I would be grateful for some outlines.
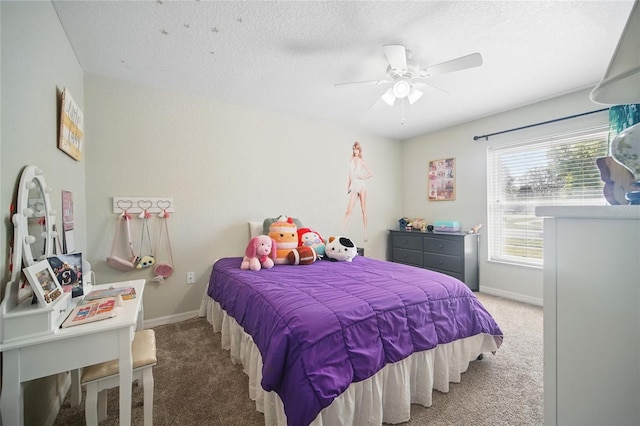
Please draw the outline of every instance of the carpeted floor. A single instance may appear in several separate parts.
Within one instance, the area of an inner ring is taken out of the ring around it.
[[[451,384],[449,393],[434,392],[432,407],[412,406],[412,419],[404,425],[419,425],[534,426],[543,424],[543,395],[542,308],[497,297],[477,293],[478,297],[500,325],[505,335],[504,343],[495,355],[486,354],[483,360],[471,363],[460,384]],[[264,424],[263,415],[255,411],[255,403],[248,398],[248,380],[240,365],[232,365],[228,352],[221,349],[219,334],[214,334],[206,319],[195,318],[183,322],[155,328],[158,351],[158,363],[154,368],[154,425],[194,425],[255,426]],[[67,395],[54,426],[84,425],[84,404],[72,408]],[[118,388],[108,390],[108,418],[99,426],[118,425]],[[143,392],[141,387],[133,386],[132,424],[143,425]]]

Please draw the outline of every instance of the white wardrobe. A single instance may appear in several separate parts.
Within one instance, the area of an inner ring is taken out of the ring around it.
[[[640,425],[640,206],[605,206],[599,207],[538,207],[535,214],[544,219],[544,425]]]

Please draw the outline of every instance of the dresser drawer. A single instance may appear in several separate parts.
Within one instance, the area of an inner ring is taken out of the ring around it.
[[[428,268],[433,269],[453,272],[462,274],[463,270],[463,259],[457,256],[443,255],[428,253],[424,253],[423,265]]]
[[[464,252],[463,242],[459,240],[456,241],[443,238],[425,237],[424,240],[424,251],[429,252],[457,256],[461,256]]]
[[[400,263],[412,266],[425,268],[449,275],[462,281],[473,291],[479,291],[479,277],[478,256],[479,234],[454,233],[440,234],[421,232],[390,230],[387,242],[387,258],[394,262]]]
[[[423,237],[420,235],[394,235],[392,239],[392,245],[393,249],[400,248],[405,249],[416,250],[423,251]]]
[[[410,250],[398,248],[393,248],[392,253],[392,262],[402,263],[422,267],[423,264],[422,261],[423,252],[421,251]]]

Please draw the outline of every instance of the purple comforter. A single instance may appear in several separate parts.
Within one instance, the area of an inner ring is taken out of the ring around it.
[[[240,269],[241,258],[224,258],[214,264],[207,293],[251,335],[261,354],[263,362],[262,388],[275,392],[282,398],[289,425],[307,425],[353,382],[362,381],[372,376],[387,364],[397,362],[416,352],[431,349],[439,345],[481,333],[493,335],[501,344],[502,332],[494,320],[468,288],[455,278],[429,270],[357,256],[352,262],[335,262],[323,260],[310,265],[277,265],[271,269],[253,271]]]

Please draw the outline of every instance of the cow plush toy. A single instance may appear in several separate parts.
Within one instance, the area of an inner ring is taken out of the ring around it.
[[[349,238],[342,236],[330,236],[325,246],[325,257],[334,261],[344,261],[351,262],[353,258],[357,255],[357,248],[353,242]]]

